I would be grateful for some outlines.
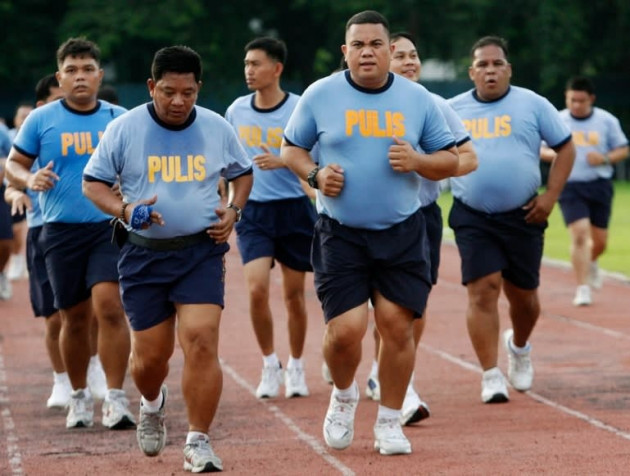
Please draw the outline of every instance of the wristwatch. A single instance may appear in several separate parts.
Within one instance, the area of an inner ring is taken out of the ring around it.
[[[236,222],[240,222],[240,221],[242,217],[242,209],[236,205],[232,203],[231,203],[227,205],[227,208],[229,208],[233,209],[236,213]]]
[[[318,171],[319,173],[320,167],[316,167],[310,171],[307,177],[307,182],[308,184],[311,188],[318,189],[317,175]]]

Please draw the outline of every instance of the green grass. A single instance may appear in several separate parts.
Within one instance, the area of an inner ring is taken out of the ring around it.
[[[600,267],[605,270],[620,273],[630,278],[630,182],[615,182],[615,196],[613,202],[613,209],[609,232],[608,248],[599,260]],[[546,231],[545,240],[545,257],[563,261],[569,262],[569,247],[570,243],[568,231],[565,226],[558,206],[556,205],[549,219],[549,226]],[[448,213],[451,207],[452,199],[450,193],[444,193],[437,202],[441,205],[446,227]],[[445,237],[450,236],[445,232]]]

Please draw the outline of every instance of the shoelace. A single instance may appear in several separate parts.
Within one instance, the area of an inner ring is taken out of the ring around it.
[[[345,425],[351,422],[353,417],[353,401],[349,400],[342,400],[335,397],[335,402],[333,407],[334,415],[333,422],[339,424]]]
[[[397,420],[384,420],[378,419],[377,426],[382,430],[387,431],[387,438],[390,440],[406,440],[400,424],[398,424]]]
[[[162,418],[160,412],[154,413],[145,413],[139,424],[138,429],[142,434],[144,439],[145,438],[149,437],[158,439],[160,434],[162,423]]]

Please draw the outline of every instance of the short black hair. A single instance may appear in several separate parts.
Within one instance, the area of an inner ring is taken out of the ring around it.
[[[99,89],[97,96],[98,99],[104,100],[112,104],[119,104],[119,99],[118,94],[116,89],[113,85],[109,84],[102,84]]]
[[[51,73],[41,78],[37,83],[35,89],[35,97],[36,101],[47,101],[47,100],[51,94],[51,88],[55,87],[59,87],[59,85],[55,74]]]
[[[398,31],[400,32],[391,33],[390,38],[390,43],[394,43],[399,40],[404,38],[408,40],[412,43],[415,48],[417,48],[416,42],[413,36],[409,33],[405,31]]]
[[[589,78],[582,76],[574,76],[567,81],[565,91],[582,91],[586,92],[590,95],[595,95],[595,87],[593,82]]]
[[[260,37],[249,42],[244,48],[245,53],[251,50],[262,50],[272,59],[284,65],[286,62],[288,53],[286,45],[283,40],[271,37]]]
[[[476,41],[471,48],[470,53],[472,58],[474,58],[475,52],[478,49],[486,46],[493,45],[498,47],[502,49],[506,60],[508,57],[508,42],[504,38],[496,36],[485,36]]]
[[[176,45],[163,48],[157,51],[154,56],[151,68],[152,79],[157,82],[167,73],[193,73],[196,82],[201,81],[202,71],[201,59],[198,53],[188,46],[180,45]]]
[[[383,15],[376,11],[372,10],[367,10],[358,13],[354,15],[347,21],[346,26],[346,33],[352,25],[371,24],[382,24],[387,32],[389,37],[389,22]]]
[[[67,57],[76,57],[87,56],[93,58],[100,66],[101,54],[99,47],[93,42],[83,37],[73,37],[75,38],[70,38],[60,45],[57,51],[56,56],[59,67]]]

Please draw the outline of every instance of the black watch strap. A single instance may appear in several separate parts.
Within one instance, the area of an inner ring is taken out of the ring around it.
[[[310,187],[314,189],[318,189],[317,174],[319,172],[320,168],[319,166],[314,168],[314,169],[310,171],[307,177],[307,182]]]
[[[241,220],[242,216],[242,209],[236,205],[232,203],[231,203],[227,205],[227,208],[229,208],[233,209],[236,213],[236,222],[238,222]]]

